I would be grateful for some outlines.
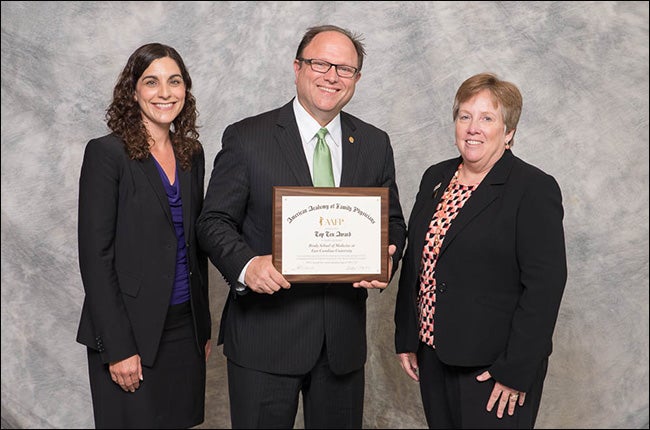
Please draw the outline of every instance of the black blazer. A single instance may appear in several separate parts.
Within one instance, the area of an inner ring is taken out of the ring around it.
[[[522,391],[528,391],[541,362],[551,354],[553,332],[567,276],[564,236],[562,223],[563,213],[561,192],[554,178],[516,157],[508,150],[490,171],[452,222],[444,240],[436,266],[435,275],[437,285],[434,330],[434,339],[437,355],[445,364],[457,366],[489,366],[489,371],[498,382]],[[462,158],[456,158],[432,166],[424,173],[409,221],[408,245],[401,270],[395,314],[397,352],[416,352],[419,346],[417,297],[419,288],[419,275],[425,235],[436,207]]]
[[[100,352],[104,362],[118,361],[139,352],[143,365],[150,366],[154,363],[170,300],[175,273],[177,242],[168,201],[161,178],[152,157],[139,161],[129,159],[121,139],[113,134],[89,141],[87,145],[80,177],[78,227],[79,261],[85,296],[77,337],[77,341]],[[183,223],[189,262],[191,299],[197,347],[202,355],[211,329],[208,292],[207,258],[197,247],[194,225],[202,206],[204,183],[204,156],[202,151],[193,161],[191,171],[184,171],[177,167],[183,206]]]
[[[247,290],[247,294],[240,295],[235,292],[242,269],[253,256],[272,254],[272,220],[273,186],[313,186],[292,106],[291,102],[280,108],[232,124],[224,131],[221,151],[217,154],[202,213],[196,226],[202,247],[230,286],[231,291],[223,311],[218,344],[224,343],[224,355],[239,365],[267,372],[285,374],[305,373],[313,366],[321,350],[325,337],[331,368],[338,373],[345,373],[361,368],[366,360],[366,289],[354,289],[350,284],[293,284],[289,290],[281,290],[272,295],[260,294]],[[389,187],[389,242],[397,246],[393,267],[397,267],[405,242],[405,226],[396,185],[393,154],[388,135],[383,131],[342,111],[343,161],[340,186]]]

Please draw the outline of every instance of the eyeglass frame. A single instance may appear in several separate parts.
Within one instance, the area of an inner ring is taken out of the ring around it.
[[[335,64],[324,60],[312,58],[309,59],[301,57],[297,57],[296,60],[302,62],[304,62],[309,65],[311,69],[315,72],[324,74],[328,73],[331,68],[334,67],[336,73],[339,77],[348,79],[353,78],[360,72],[360,69],[352,66],[341,64]],[[313,64],[314,60],[315,61],[330,65],[326,70],[322,72],[314,69]],[[339,72],[339,67],[344,67],[349,68],[355,70],[351,76],[342,76]]]

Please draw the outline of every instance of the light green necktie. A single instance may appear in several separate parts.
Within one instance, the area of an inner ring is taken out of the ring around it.
[[[315,147],[313,161],[313,183],[315,187],[334,187],[335,185],[332,167],[330,150],[325,138],[325,136],[328,132],[327,128],[321,128],[317,133],[317,143]]]

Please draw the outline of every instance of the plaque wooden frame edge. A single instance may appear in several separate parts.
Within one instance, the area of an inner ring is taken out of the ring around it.
[[[283,275],[289,282],[304,283],[351,283],[366,280],[377,280],[387,283],[390,279],[388,259],[390,258],[388,254],[389,191],[388,187],[317,187],[295,186],[273,186],[273,207],[272,232],[273,236],[272,251],[272,261],[275,268],[282,274],[282,196],[372,196],[376,195],[381,198],[380,209],[381,213],[380,220],[380,253],[386,257],[381,260],[381,274],[324,274],[320,275],[308,274],[293,274]]]

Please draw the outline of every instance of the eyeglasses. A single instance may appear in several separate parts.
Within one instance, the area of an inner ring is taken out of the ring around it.
[[[344,78],[352,78],[358,73],[358,69],[354,67],[345,65],[339,65],[330,63],[323,60],[313,59],[297,58],[297,60],[309,64],[312,70],[319,73],[327,73],[333,65],[335,68],[336,72],[339,77]]]

